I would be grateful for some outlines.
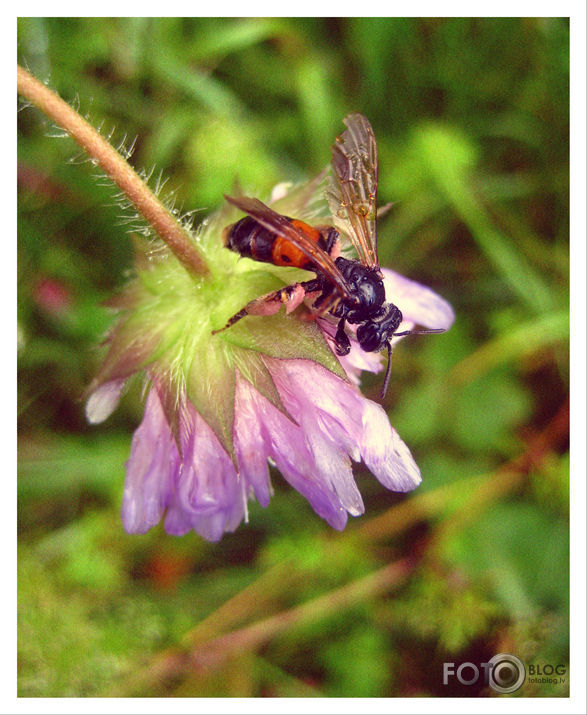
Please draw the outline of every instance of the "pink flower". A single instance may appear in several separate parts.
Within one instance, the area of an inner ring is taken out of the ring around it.
[[[218,336],[211,332],[257,294],[283,285],[270,266],[239,260],[222,246],[220,233],[236,216],[229,205],[203,225],[197,240],[212,270],[207,278],[192,276],[164,250],[137,260],[137,276],[113,304],[122,314],[106,341],[108,352],[90,391],[85,411],[91,423],[103,422],[116,407],[127,379],[138,372],[146,376],[148,387],[144,416],[133,437],[126,473],[122,510],[123,527],[130,533],[144,533],[162,521],[169,534],[182,535],[191,530],[214,542],[246,520],[248,500],[255,499],[266,508],[272,495],[268,464],[274,464],[288,483],[306,498],[316,513],[337,529],[343,529],[348,517],[363,514],[363,502],[353,477],[352,463],[361,461],[386,488],[403,493],[416,487],[422,479],[411,453],[392,426],[381,406],[361,395],[358,386],[362,370],[380,371],[381,354],[363,352],[352,338],[350,354],[338,359],[331,345],[337,327],[324,318],[304,323],[295,313],[248,317]],[[431,290],[392,271],[383,270],[387,299],[401,309],[404,319],[399,331],[417,326],[448,329],[455,318],[451,306]],[[313,204],[318,184],[314,182],[278,198],[289,213],[311,220],[315,216]]]
[[[360,395],[359,391],[321,366],[305,360],[270,359],[270,371],[290,418],[273,405],[239,374],[235,398],[234,463],[206,422],[186,398],[179,407],[179,445],[175,439],[164,412],[158,386],[153,384],[148,395],[143,420],[133,438],[125,485],[122,512],[124,528],[131,533],[144,533],[165,517],[165,529],[172,534],[181,535],[192,529],[208,540],[217,541],[225,531],[233,531],[247,514],[247,500],[253,495],[263,507],[268,505],[272,491],[269,479],[268,460],[272,460],[288,482],[308,499],[315,511],[337,530],[345,527],[348,513],[356,517],[364,512],[363,502],[353,478],[351,462],[362,460],[383,485],[396,491],[409,491],[420,483],[420,473],[408,449],[391,426],[382,407]],[[111,383],[113,396],[118,389]]]
[[[334,528],[343,530],[349,514],[359,516],[365,509],[353,477],[352,463],[361,461],[387,489],[404,492],[417,487],[422,477],[410,451],[393,428],[381,406],[365,398],[356,387],[311,360],[265,358],[285,411],[278,409],[237,371],[234,401],[234,451],[231,459],[218,437],[184,394],[179,400],[176,436],[165,411],[161,385],[153,374],[142,422],[133,437],[124,490],[122,517],[125,529],[131,533],[144,533],[163,519],[169,534],[181,535],[193,529],[207,540],[216,541],[247,518],[247,502],[252,496],[263,506],[268,506],[272,492],[267,464],[271,460],[289,483],[307,499],[314,510]],[[450,306],[428,289],[389,271],[386,282],[405,297],[407,322],[447,328],[453,320]],[[117,405],[123,382],[115,379],[100,386],[89,398],[86,411],[91,422],[103,421]],[[350,355],[341,359],[355,377],[360,369],[381,369],[373,354],[365,353],[354,343]]]

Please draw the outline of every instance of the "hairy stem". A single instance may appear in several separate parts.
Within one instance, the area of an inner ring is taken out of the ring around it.
[[[120,188],[163,241],[180,261],[191,273],[206,274],[208,269],[203,257],[188,233],[163,205],[140,178],[128,163],[95,129],[64,101],[19,65],[17,71],[17,83],[18,93],[32,103],[62,128],[96,161],[115,184]]]

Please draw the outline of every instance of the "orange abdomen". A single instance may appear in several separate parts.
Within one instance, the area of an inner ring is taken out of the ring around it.
[[[276,265],[303,268],[307,268],[312,265],[312,261],[300,250],[293,244],[285,238],[276,235],[272,248],[272,262]],[[299,220],[293,219],[290,223],[303,233],[308,239],[317,244],[322,240],[322,234],[318,230]]]

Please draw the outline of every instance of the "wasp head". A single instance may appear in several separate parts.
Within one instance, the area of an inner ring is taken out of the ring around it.
[[[384,304],[381,315],[376,318],[367,320],[359,326],[356,333],[358,342],[363,350],[367,352],[372,352],[381,349],[393,336],[402,321],[403,317],[401,312],[395,305],[391,304]]]

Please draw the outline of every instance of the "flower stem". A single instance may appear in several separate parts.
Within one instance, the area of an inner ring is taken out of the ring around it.
[[[128,163],[95,129],[62,99],[20,66],[17,66],[17,83],[18,93],[36,106],[62,128],[96,161],[110,178],[126,195],[154,230],[189,272],[204,275],[208,273],[208,268],[203,257],[185,228],[177,221],[140,178]]]

